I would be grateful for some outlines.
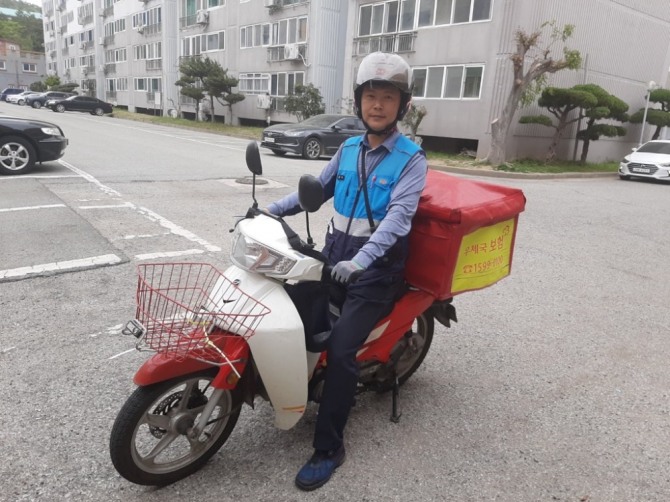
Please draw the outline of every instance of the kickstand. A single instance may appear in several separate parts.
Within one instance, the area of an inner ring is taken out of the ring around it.
[[[390,419],[393,423],[398,423],[402,414],[402,413],[398,411],[399,399],[399,380],[397,376],[394,371],[394,380],[392,392],[392,413]]]

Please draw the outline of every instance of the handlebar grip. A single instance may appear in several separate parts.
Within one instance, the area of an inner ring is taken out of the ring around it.
[[[366,270],[360,270],[354,271],[351,275],[349,280],[345,283],[339,282],[332,278],[332,271],[334,267],[330,265],[324,264],[322,271],[322,281],[342,286],[344,286],[355,283]]]

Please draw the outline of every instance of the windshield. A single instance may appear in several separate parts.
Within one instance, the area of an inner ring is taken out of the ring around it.
[[[326,127],[330,126],[338,118],[330,115],[317,115],[306,120],[300,123],[299,125],[303,126]]]
[[[650,142],[644,145],[637,150],[637,152],[650,153],[670,154],[670,142],[660,142],[656,143]]]

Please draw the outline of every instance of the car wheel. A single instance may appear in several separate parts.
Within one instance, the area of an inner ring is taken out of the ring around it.
[[[57,104],[54,109],[55,109],[56,112],[62,113],[66,110],[65,109],[64,105],[60,104]]]
[[[17,101],[17,104],[20,106],[24,106],[25,104],[25,100],[21,99]]]
[[[7,174],[24,174],[29,172],[33,169],[36,159],[36,154],[32,145],[24,139],[16,136],[7,136],[0,140],[0,173]]]
[[[101,116],[104,114],[104,110],[102,108],[98,107],[94,109],[92,113],[97,116]]]
[[[321,155],[322,147],[321,142],[317,138],[313,137],[312,138],[308,138],[304,145],[303,150],[303,157],[307,159],[314,160],[318,159]]]
[[[619,175],[619,178],[622,180],[629,180],[631,179],[630,176],[624,175]]]
[[[273,153],[278,156],[282,157],[286,155],[286,152],[281,150],[272,150]]]
[[[33,102],[32,107],[36,109],[40,109],[42,107],[42,103],[38,101],[34,101],[36,102]]]

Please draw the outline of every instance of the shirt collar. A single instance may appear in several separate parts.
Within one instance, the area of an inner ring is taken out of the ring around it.
[[[387,151],[392,151],[398,139],[402,134],[396,129],[390,136],[386,138],[380,146],[386,148]],[[362,144],[368,149],[372,148],[369,144],[367,134],[364,134]]]

